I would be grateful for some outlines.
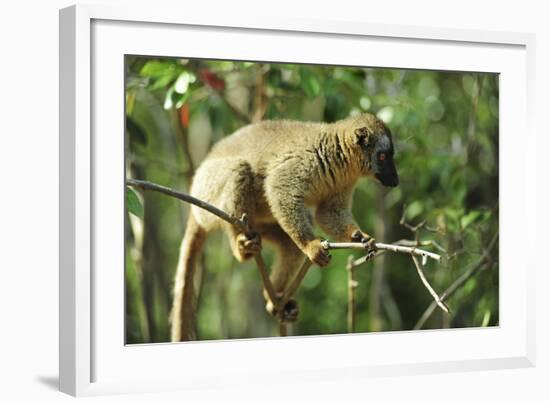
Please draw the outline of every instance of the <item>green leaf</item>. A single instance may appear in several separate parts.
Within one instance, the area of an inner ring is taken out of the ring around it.
[[[183,67],[171,61],[150,60],[146,63],[140,71],[140,76],[149,78],[152,81],[149,85],[149,89],[153,91],[159,89],[163,89],[172,84],[178,77]]]
[[[419,201],[415,201],[409,205],[406,210],[406,216],[408,220],[412,220],[416,217],[421,214],[423,210],[423,206],[421,202]]]
[[[186,103],[190,96],[190,92],[189,91],[180,96],[179,97],[175,105],[175,109],[179,109]]]
[[[164,75],[155,80],[150,86],[149,89],[152,91],[163,89],[171,85],[175,78],[173,75],[169,74],[168,75]]]
[[[126,206],[128,211],[138,217],[142,219],[144,218],[144,209],[137,195],[133,189],[126,187]]]
[[[468,214],[461,217],[461,224],[462,228],[465,228],[476,221],[481,216],[481,212],[479,211],[474,210],[469,213]]]
[[[172,75],[175,68],[175,66],[173,63],[159,60],[150,60],[142,67],[140,71],[140,75],[144,77],[157,78],[166,75]]]

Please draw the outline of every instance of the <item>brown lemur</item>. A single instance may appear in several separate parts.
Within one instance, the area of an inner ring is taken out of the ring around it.
[[[287,121],[265,121],[246,126],[216,143],[195,173],[191,188],[191,194],[237,217],[247,214],[253,235],[246,234],[212,214],[195,206],[191,207],[184,238],[181,246],[174,291],[174,300],[171,316],[172,326],[171,341],[194,340],[194,287],[193,278],[198,254],[207,234],[218,228],[225,229],[234,255],[240,262],[248,259],[261,250],[261,241],[265,241],[277,247],[276,259],[271,269],[271,279],[277,294],[282,294],[303,261],[304,253],[315,265],[324,266],[330,262],[330,256],[313,230],[314,221],[335,240],[373,242],[370,236],[363,231],[354,220],[350,209],[354,186],[360,177],[368,176],[389,187],[398,186],[398,177],[393,159],[394,153],[391,132],[385,124],[373,115],[365,113],[328,124],[322,123]],[[297,303],[291,299],[285,307],[286,317],[290,322],[297,318]],[[268,311],[274,307],[268,301]]]

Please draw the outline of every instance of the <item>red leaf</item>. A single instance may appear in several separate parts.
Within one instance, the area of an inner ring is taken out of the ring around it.
[[[216,90],[223,90],[225,87],[225,81],[214,73],[209,70],[205,69],[203,69],[199,71],[199,78],[205,83],[212,88]]]
[[[187,103],[185,103],[179,110],[179,115],[181,123],[185,128],[188,128],[189,124],[189,107]]]

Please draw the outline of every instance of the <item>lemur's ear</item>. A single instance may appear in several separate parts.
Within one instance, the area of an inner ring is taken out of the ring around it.
[[[366,140],[368,136],[368,132],[366,127],[360,127],[362,128],[358,128],[355,130],[356,142],[358,144],[365,144]]]

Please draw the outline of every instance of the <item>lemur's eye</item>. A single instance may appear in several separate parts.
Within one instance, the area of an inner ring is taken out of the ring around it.
[[[385,154],[387,153],[382,152],[378,154],[378,159],[379,161],[383,161],[386,160],[387,155]]]

